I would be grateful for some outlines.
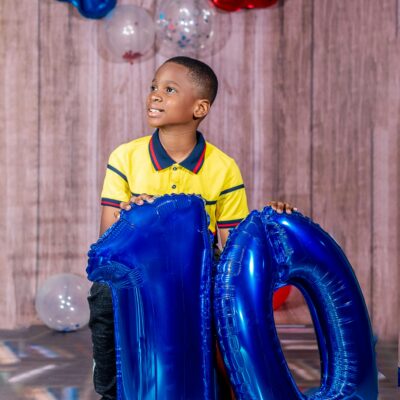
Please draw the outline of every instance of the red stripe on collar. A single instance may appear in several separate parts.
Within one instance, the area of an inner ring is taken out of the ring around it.
[[[206,149],[206,145],[205,143],[203,151],[196,165],[193,170],[193,171],[196,175],[202,165],[204,161],[205,153]]]
[[[158,171],[162,170],[162,169],[156,157],[153,145],[153,138],[151,138],[150,141],[150,153],[153,163]]]

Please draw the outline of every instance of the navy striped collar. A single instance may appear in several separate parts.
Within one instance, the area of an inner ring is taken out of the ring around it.
[[[158,128],[152,136],[149,143],[149,151],[151,160],[156,170],[159,171],[169,167],[176,163],[167,153],[160,142]],[[180,165],[196,174],[199,172],[204,162],[206,146],[205,140],[202,134],[198,131],[196,132],[197,138],[197,142],[193,150],[187,158],[178,164]]]

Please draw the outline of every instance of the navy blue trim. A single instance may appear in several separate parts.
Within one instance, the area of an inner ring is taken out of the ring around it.
[[[226,224],[239,223],[244,219],[242,218],[238,219],[230,220],[218,221],[217,220],[217,224]]]
[[[154,160],[150,152],[149,151],[150,155],[150,158],[154,168],[155,168],[156,171],[160,170],[156,167],[158,166],[156,165]]]
[[[120,208],[120,205],[121,201],[113,199],[107,198],[101,198],[101,205],[106,206],[114,207],[116,208]]]
[[[241,189],[245,187],[244,184],[240,184],[242,185],[238,185],[234,187],[224,190],[220,193],[220,196],[224,194],[225,194]]]
[[[114,172],[118,174],[120,176],[127,182],[128,182],[126,175],[125,175],[117,169],[109,164],[107,164],[107,169],[109,169]]]
[[[228,229],[236,227],[243,219],[235,219],[235,220],[217,221],[217,227],[220,229]]]
[[[197,138],[197,142],[194,148],[188,157],[180,163],[180,165],[189,170],[198,173],[202,166],[204,162],[204,157],[203,153],[205,149],[206,143],[204,138],[202,134],[198,131],[196,133]],[[197,165],[199,162],[201,157],[202,157],[201,163],[198,167]],[[195,169],[196,167],[196,171],[194,171]]]
[[[176,162],[171,158],[163,147],[160,141],[159,136],[159,130],[157,129],[154,133],[151,139],[153,145],[154,153],[156,160],[152,160],[153,164],[158,171],[158,169],[156,165],[158,163],[162,170],[163,169],[167,168],[172,165]],[[152,159],[152,155],[150,151],[150,156]]]
[[[196,133],[197,142],[194,148],[187,158],[178,164],[183,167],[193,172],[198,173],[202,166],[204,162],[204,154],[203,154],[206,144],[205,140],[202,134],[198,130]],[[156,170],[160,170],[158,169],[157,164],[163,169],[167,168],[176,163],[168,154],[163,147],[159,138],[159,130],[157,129],[153,134],[151,140],[153,147],[155,159],[153,159],[153,156],[150,150],[150,142],[149,145],[149,152],[152,163]]]

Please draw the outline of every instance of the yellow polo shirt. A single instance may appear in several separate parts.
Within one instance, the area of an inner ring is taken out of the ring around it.
[[[205,141],[201,133],[197,131],[197,143],[191,154],[184,161],[177,163],[171,159],[160,142],[158,130],[151,136],[146,136],[121,145],[111,153],[107,167],[101,198],[101,205],[106,206],[119,207],[120,202],[129,200],[132,195],[146,194],[154,196],[177,193],[194,194],[200,195],[206,202],[205,208],[210,217],[209,229],[215,234],[216,229],[231,228],[237,226],[248,214],[248,208],[245,190],[240,171],[235,161],[213,145]]]

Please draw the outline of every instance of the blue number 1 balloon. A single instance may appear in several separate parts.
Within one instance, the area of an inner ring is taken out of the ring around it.
[[[214,306],[220,345],[237,400],[296,400],[300,399],[325,400],[377,400],[377,372],[372,331],[364,299],[353,271],[346,257],[334,240],[317,225],[299,213],[289,215],[276,213],[269,207],[260,212],[254,211],[232,232],[222,255],[215,280]],[[288,368],[275,327],[272,305],[273,290],[288,284],[296,286],[303,294],[308,304],[316,332],[321,358],[321,386],[307,395],[300,392]]]
[[[115,327],[118,399],[131,400],[214,400],[211,324],[211,270],[212,266],[211,239],[203,200],[197,196],[167,195],[140,206],[132,205],[132,211],[122,211],[119,220],[90,248],[87,272],[90,280],[108,283],[112,290]]]
[[[106,16],[116,6],[117,0],[57,0],[59,1],[66,2],[70,3],[77,8],[81,15],[87,18],[96,19],[100,19]]]

